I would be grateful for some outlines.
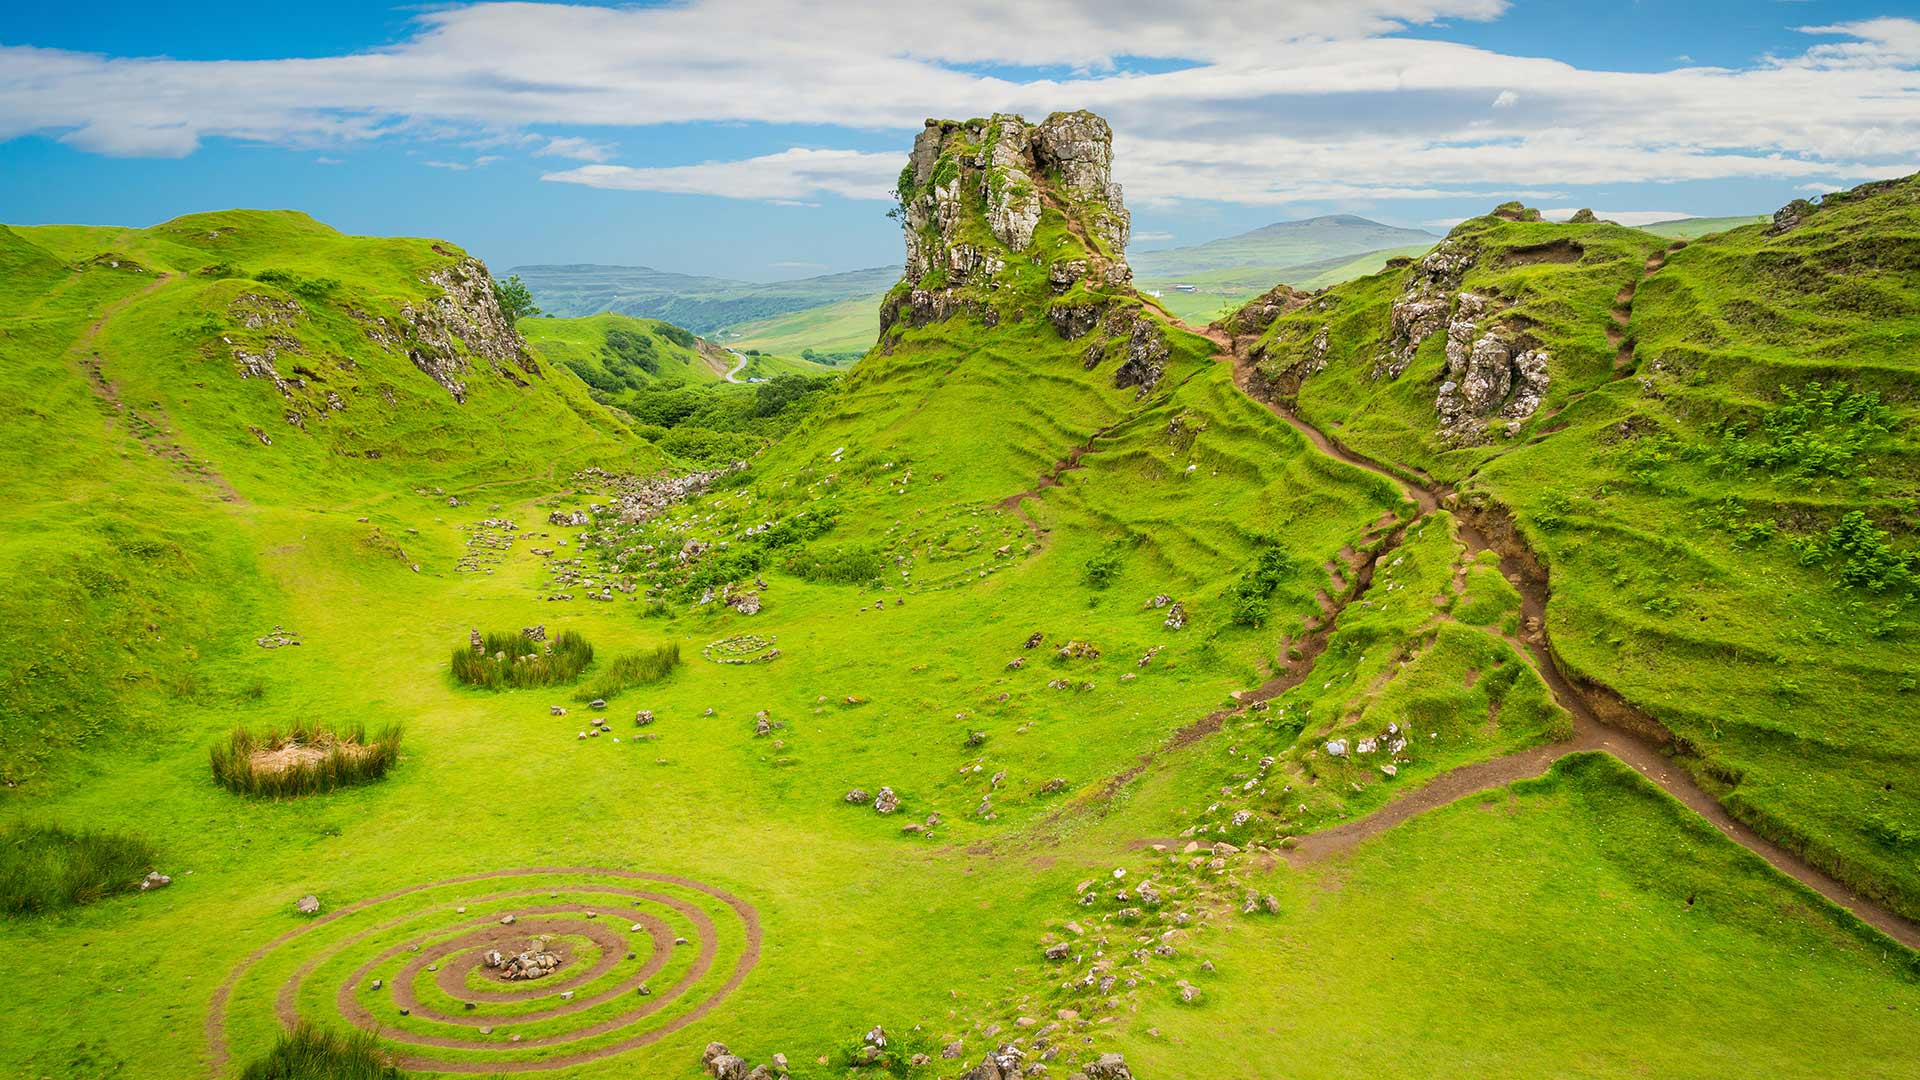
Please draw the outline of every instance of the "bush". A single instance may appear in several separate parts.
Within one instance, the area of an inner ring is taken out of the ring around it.
[[[886,571],[885,557],[875,549],[856,546],[839,546],[817,545],[791,557],[785,564],[786,571],[811,582],[841,584],[862,584],[878,579]]]
[[[1231,617],[1234,624],[1255,628],[1263,626],[1269,615],[1269,599],[1278,586],[1296,574],[1299,566],[1277,540],[1265,540],[1253,566],[1246,570],[1234,587],[1231,599]]]
[[[402,729],[390,725],[370,740],[362,724],[338,732],[313,722],[297,722],[285,732],[273,727],[258,735],[238,725],[225,742],[215,745],[209,753],[214,780],[231,790],[248,796],[293,797],[323,792],[380,779],[397,760]]]
[[[1123,542],[1115,542],[1105,546],[1085,563],[1083,569],[1083,580],[1091,588],[1098,590],[1107,588],[1119,574],[1127,549]]]
[[[44,912],[65,906],[87,904],[111,894],[135,888],[155,861],[152,847],[138,838],[99,832],[72,832],[59,827],[15,824],[0,832],[0,912],[15,914]]]
[[[489,633],[482,638],[483,652],[476,652],[470,646],[457,648],[452,653],[450,667],[455,679],[465,684],[495,690],[530,688],[574,681],[593,660],[593,648],[583,637],[574,631],[564,631],[555,636],[545,649],[519,632]]]
[[[407,1075],[390,1063],[372,1033],[358,1030],[346,1033],[333,1032],[302,1021],[292,1032],[282,1034],[268,1053],[250,1063],[241,1075],[241,1080],[403,1080]]]
[[[616,658],[597,676],[591,688],[577,693],[576,700],[610,699],[622,691],[633,687],[657,682],[667,677],[681,662],[680,649],[677,642],[655,648],[625,653]]]

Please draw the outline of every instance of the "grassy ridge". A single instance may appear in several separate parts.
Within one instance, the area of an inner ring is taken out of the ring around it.
[[[1439,440],[1433,402],[1445,335],[1431,337],[1398,381],[1372,377],[1403,272],[1391,271],[1332,290],[1328,306],[1280,319],[1264,339],[1270,372],[1294,363],[1323,325],[1331,328],[1328,369],[1301,384],[1299,408],[1359,450],[1459,485],[1465,502],[1505,505],[1553,572],[1548,627],[1566,665],[1619,690],[1683,739],[1694,769],[1735,813],[1861,888],[1920,914],[1920,739],[1909,725],[1920,664],[1912,507],[1920,466],[1912,343],[1920,338],[1920,182],[1910,179],[1831,199],[1797,228],[1776,234],[1757,224],[1720,233],[1668,253],[1663,267],[1643,278],[1642,262],[1670,242],[1633,229],[1477,219],[1459,230],[1481,253],[1461,287],[1508,297],[1554,360],[1546,403],[1515,437],[1462,448]],[[1605,336],[1619,290],[1637,282],[1625,335],[1631,366],[1614,376],[1617,349]],[[1506,254],[1561,240],[1581,245],[1579,261],[1516,264]]]

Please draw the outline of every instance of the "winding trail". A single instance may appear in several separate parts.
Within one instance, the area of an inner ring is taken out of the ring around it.
[[[1553,697],[1574,719],[1574,734],[1569,740],[1453,769],[1363,818],[1300,837],[1285,857],[1294,864],[1311,862],[1345,850],[1418,814],[1474,794],[1543,775],[1558,758],[1582,751],[1604,751],[1623,761],[1713,825],[1723,835],[1906,947],[1920,950],[1920,925],[1863,896],[1790,850],[1762,836],[1735,818],[1685,770],[1663,753],[1664,729],[1607,689],[1578,684],[1560,668],[1546,631],[1547,571],[1503,521],[1477,520],[1463,507],[1455,516],[1468,559],[1488,549],[1500,556],[1500,570],[1521,594],[1523,639],[1509,642],[1524,648]],[[1169,318],[1171,325],[1208,338],[1220,348],[1214,359],[1232,365],[1234,385],[1300,433],[1319,453],[1390,480],[1418,509],[1380,549],[1390,551],[1408,526],[1437,510],[1451,493],[1444,485],[1417,482],[1382,463],[1352,450],[1259,391],[1257,373],[1245,351],[1221,328],[1198,329]],[[1276,683],[1295,684],[1304,673],[1289,673],[1242,698],[1243,702],[1272,696]],[[1613,321],[1623,327],[1622,309],[1630,313],[1633,284],[1617,300]],[[1228,713],[1219,713],[1193,726],[1217,731]],[[1664,262],[1664,251],[1649,257],[1644,273],[1654,273]],[[1322,641],[1338,615],[1335,611],[1314,635]],[[1349,602],[1365,591],[1366,580],[1348,589]],[[1497,528],[1503,534],[1497,544],[1488,535]],[[1622,348],[1631,364],[1631,341]]]
[[[748,357],[735,352],[736,362],[733,367],[723,374],[723,379],[730,383],[739,384],[743,381],[738,378],[739,373],[744,370],[748,363]]]

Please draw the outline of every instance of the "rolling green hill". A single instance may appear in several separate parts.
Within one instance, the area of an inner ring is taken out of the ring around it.
[[[873,345],[878,336],[879,309],[884,290],[869,296],[853,297],[825,305],[729,326],[715,336],[731,347],[795,357],[806,351],[837,357],[862,354]]]
[[[1848,192],[1692,243],[1609,225],[1560,225],[1499,215],[1466,221],[1425,261],[1348,284],[1278,320],[1250,347],[1268,384],[1354,449],[1456,489],[1460,506],[1506,515],[1551,573],[1553,596],[1543,628],[1568,675],[1607,686],[1672,742],[1678,759],[1737,817],[1866,893],[1919,916],[1920,736],[1909,723],[1920,662],[1913,513],[1920,458],[1913,393],[1920,310],[1920,178]],[[1464,397],[1489,385],[1501,390],[1484,406]],[[1525,359],[1545,350],[1544,379]]]
[[[721,381],[732,365],[732,358],[671,323],[608,313],[577,318],[537,318],[522,320],[518,326],[533,353],[545,362],[564,366],[592,388],[610,394],[655,384],[709,384]]]
[[[1550,223],[1515,203],[1465,223],[1429,251],[1316,294],[1274,287],[1222,324],[1197,331],[1136,288],[1106,122],[1079,112],[928,122],[898,179],[906,270],[881,299],[875,344],[844,376],[733,385],[664,377],[701,362],[674,328],[608,315],[503,326],[483,269],[445,242],[344,237],[298,215],[233,212],[140,230],[0,229],[0,497],[0,634],[0,899],[104,829],[169,882],[114,868],[73,904],[0,920],[24,992],[0,996],[0,1075],[239,1077],[301,1026],[364,1038],[365,1072],[819,1080],[1307,1076],[1904,1077],[1920,1027],[1915,808],[1914,339],[1920,331],[1920,178],[1863,189],[1684,246],[1639,229]],[[208,750],[234,733],[312,723],[403,727],[399,756],[377,781],[299,797],[248,797],[214,782]]]
[[[1674,238],[1694,238],[1767,221],[1765,215],[1745,215],[1724,217],[1696,217],[1657,222],[1640,227],[1643,231]]]
[[[564,318],[608,312],[669,322],[700,334],[710,334],[729,326],[881,293],[898,278],[897,268],[876,268],[773,283],[757,283],[664,272],[645,267],[589,265],[533,265],[514,268],[511,272],[524,280],[545,312]]]
[[[1193,246],[1132,254],[1137,286],[1155,294],[1170,312],[1189,323],[1204,324],[1232,311],[1279,282],[1310,290],[1378,271],[1390,257],[1422,253],[1437,240],[1431,233],[1385,225],[1352,215],[1332,215],[1278,223],[1242,234]]]
[[[1193,246],[1136,252],[1129,255],[1137,277],[1143,281],[1180,280],[1217,271],[1246,271],[1258,267],[1281,268],[1297,267],[1380,250],[1431,246],[1438,237],[1424,231],[1390,226],[1352,215],[1330,215],[1277,223],[1236,235]]]

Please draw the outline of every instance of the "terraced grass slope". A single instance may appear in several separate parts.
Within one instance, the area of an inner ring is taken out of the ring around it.
[[[1910,916],[1920,913],[1920,732],[1911,723],[1920,668],[1914,519],[1917,478],[1913,347],[1920,323],[1920,182],[1911,177],[1789,207],[1767,225],[1751,224],[1689,244],[1605,224],[1550,225],[1512,208],[1463,224],[1427,259],[1304,300],[1246,345],[1272,391],[1352,448],[1457,490],[1458,506],[1481,521],[1511,526],[1552,579],[1545,631],[1568,673],[1619,693],[1621,721],[1652,727],[1736,816]]]

